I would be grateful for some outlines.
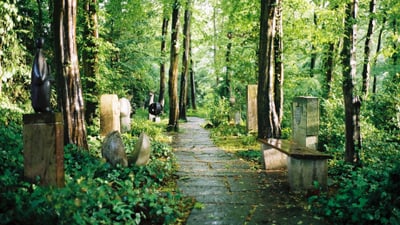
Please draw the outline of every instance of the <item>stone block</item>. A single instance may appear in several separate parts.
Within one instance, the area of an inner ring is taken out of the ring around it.
[[[23,120],[24,124],[23,129],[24,157],[24,178],[31,182],[36,182],[38,178],[40,184],[46,186],[55,186],[60,187],[64,186],[64,135],[63,118],[61,113],[39,113],[37,114],[27,114],[23,115]]]
[[[292,157],[288,157],[288,178],[291,190],[295,191],[302,190],[312,189],[314,181],[317,181],[321,187],[327,187],[327,159],[299,159]]]
[[[111,94],[106,94],[101,96],[100,101],[100,133],[102,136],[106,136],[108,134],[113,131],[120,131],[120,108],[119,101],[117,95]]]
[[[287,155],[277,150],[276,149],[262,143],[261,146],[261,158],[265,167],[266,170],[270,170],[287,168]]]

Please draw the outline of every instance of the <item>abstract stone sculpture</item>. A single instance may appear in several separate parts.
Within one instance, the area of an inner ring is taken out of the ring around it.
[[[146,134],[142,133],[141,133],[137,142],[134,150],[129,160],[132,164],[133,163],[138,166],[143,166],[147,164],[150,158],[151,148],[149,137]]]
[[[42,48],[44,44],[44,39],[39,37],[36,41],[37,52],[34,59],[31,75],[31,99],[33,108],[36,113],[45,112],[51,112],[50,100],[51,90],[50,81],[51,83],[50,74],[50,70],[47,64],[46,59],[43,53]]]
[[[113,166],[117,166],[115,165],[120,164],[122,166],[127,167],[128,166],[128,162],[124,147],[124,145],[120,134],[119,131],[111,131],[105,138],[103,142],[101,151],[103,159],[104,158]]]

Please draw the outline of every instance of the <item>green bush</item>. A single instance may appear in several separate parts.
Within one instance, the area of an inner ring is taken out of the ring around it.
[[[383,168],[367,167],[346,171],[342,175],[336,191],[332,194],[324,193],[320,196],[314,196],[310,198],[314,212],[325,217],[335,224],[400,224],[400,199],[398,192],[400,185],[400,164],[393,168]]]

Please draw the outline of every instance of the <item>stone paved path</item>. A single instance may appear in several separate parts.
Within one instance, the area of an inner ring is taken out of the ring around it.
[[[180,132],[174,136],[173,147],[175,151],[179,165],[178,176],[178,186],[184,194],[195,197],[200,206],[193,209],[187,221],[187,225],[214,224],[224,224],[228,225],[243,224],[326,224],[321,221],[310,216],[304,208],[303,198],[297,194],[290,193],[286,179],[285,171],[268,172],[252,170],[250,164],[216,147],[209,137],[209,132],[201,127],[205,120],[191,116],[186,123],[180,124]]]

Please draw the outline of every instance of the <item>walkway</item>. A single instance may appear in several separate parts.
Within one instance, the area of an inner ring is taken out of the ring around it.
[[[234,225],[251,224],[325,224],[321,221],[313,218],[304,210],[303,197],[289,192],[285,171],[268,172],[251,169],[250,164],[216,147],[209,137],[209,132],[201,127],[205,120],[191,116],[186,123],[179,124],[181,132],[174,137],[173,145],[177,158],[180,167],[178,171],[179,180],[178,185],[181,191],[186,195],[195,197],[198,203],[191,213],[187,221],[187,225],[214,224]]]

